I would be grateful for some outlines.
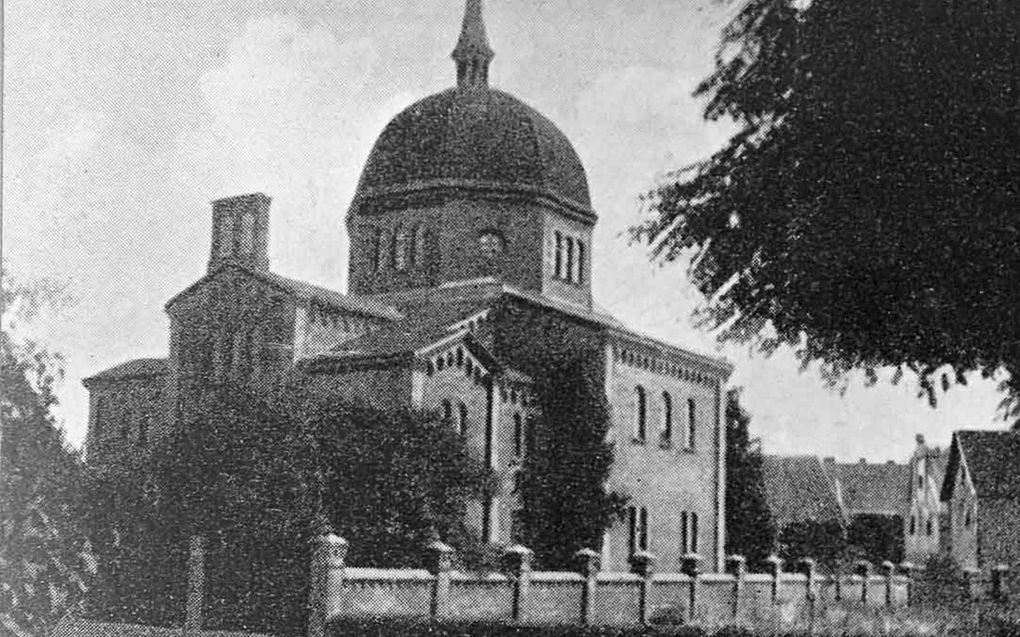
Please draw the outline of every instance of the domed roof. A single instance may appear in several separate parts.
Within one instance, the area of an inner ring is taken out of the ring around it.
[[[376,142],[366,164],[355,198],[356,202],[376,196],[442,189],[483,191],[543,196],[580,213],[593,216],[585,171],[571,143],[551,121],[515,97],[484,85],[455,87],[430,96],[408,107],[388,124]]]

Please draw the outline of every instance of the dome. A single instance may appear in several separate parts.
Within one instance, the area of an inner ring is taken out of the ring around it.
[[[390,121],[376,142],[368,159],[355,196],[355,203],[379,197],[429,191],[468,191],[506,195],[522,194],[547,199],[584,215],[593,217],[586,175],[580,160],[568,139],[551,121],[515,97],[487,86],[461,86],[432,95],[410,106]]]

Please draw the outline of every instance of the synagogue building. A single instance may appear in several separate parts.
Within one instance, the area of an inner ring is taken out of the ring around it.
[[[483,23],[480,0],[468,0],[460,36],[453,51],[456,85],[412,104],[386,125],[370,153],[346,217],[350,248],[347,294],[275,274],[269,259],[270,198],[259,193],[213,201],[210,255],[204,275],[165,303],[171,327],[166,358],[126,361],[84,381],[90,392],[89,462],[106,462],[141,452],[180,425],[202,385],[225,377],[249,383],[283,373],[307,375],[316,385],[382,406],[415,406],[444,413],[475,455],[499,476],[498,493],[473,505],[469,522],[486,541],[512,543],[519,503],[516,475],[527,452],[528,424],[536,408],[534,386],[547,352],[568,352],[591,362],[611,406],[614,461],[608,488],[630,497],[628,515],[608,530],[602,547],[603,569],[626,570],[629,556],[640,549],[654,553],[662,570],[678,570],[681,555],[697,552],[706,571],[721,570],[724,547],[724,385],[732,369],[729,363],[633,332],[594,303],[591,292],[593,233],[598,216],[592,207],[585,170],[572,145],[554,123],[516,97],[490,86],[488,72],[494,56]]]

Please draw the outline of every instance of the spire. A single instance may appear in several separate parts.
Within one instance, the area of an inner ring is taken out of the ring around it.
[[[482,0],[467,0],[460,36],[452,55],[457,67],[457,81],[458,87],[484,87],[488,85],[488,68],[494,54],[489,44],[482,15]]]

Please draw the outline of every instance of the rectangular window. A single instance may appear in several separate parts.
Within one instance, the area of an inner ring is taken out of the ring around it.
[[[690,552],[688,527],[689,521],[688,511],[681,511],[680,536],[680,541],[681,553],[685,554]]]
[[[563,278],[563,237],[560,232],[555,232],[555,279]]]
[[[566,240],[566,265],[563,279],[571,283],[574,273],[574,239],[569,237]]]
[[[696,430],[696,407],[694,399],[688,399],[688,417],[686,447],[689,450],[693,450],[695,446]]]
[[[523,423],[522,418],[520,413],[516,413],[513,415],[514,427],[514,449],[516,457],[521,457],[523,454],[524,438]]]
[[[639,543],[641,551],[647,551],[649,546],[648,539],[648,513],[646,508],[642,507],[640,510],[640,528]]]
[[[690,517],[691,519],[691,530],[690,534],[691,540],[691,552],[695,554],[698,550],[698,536],[699,532],[698,513],[691,513]]]
[[[632,555],[636,552],[637,546],[638,522],[638,516],[636,507],[628,507],[628,554]]]
[[[585,244],[579,240],[577,243],[577,267],[575,281],[583,284],[585,275]]]

